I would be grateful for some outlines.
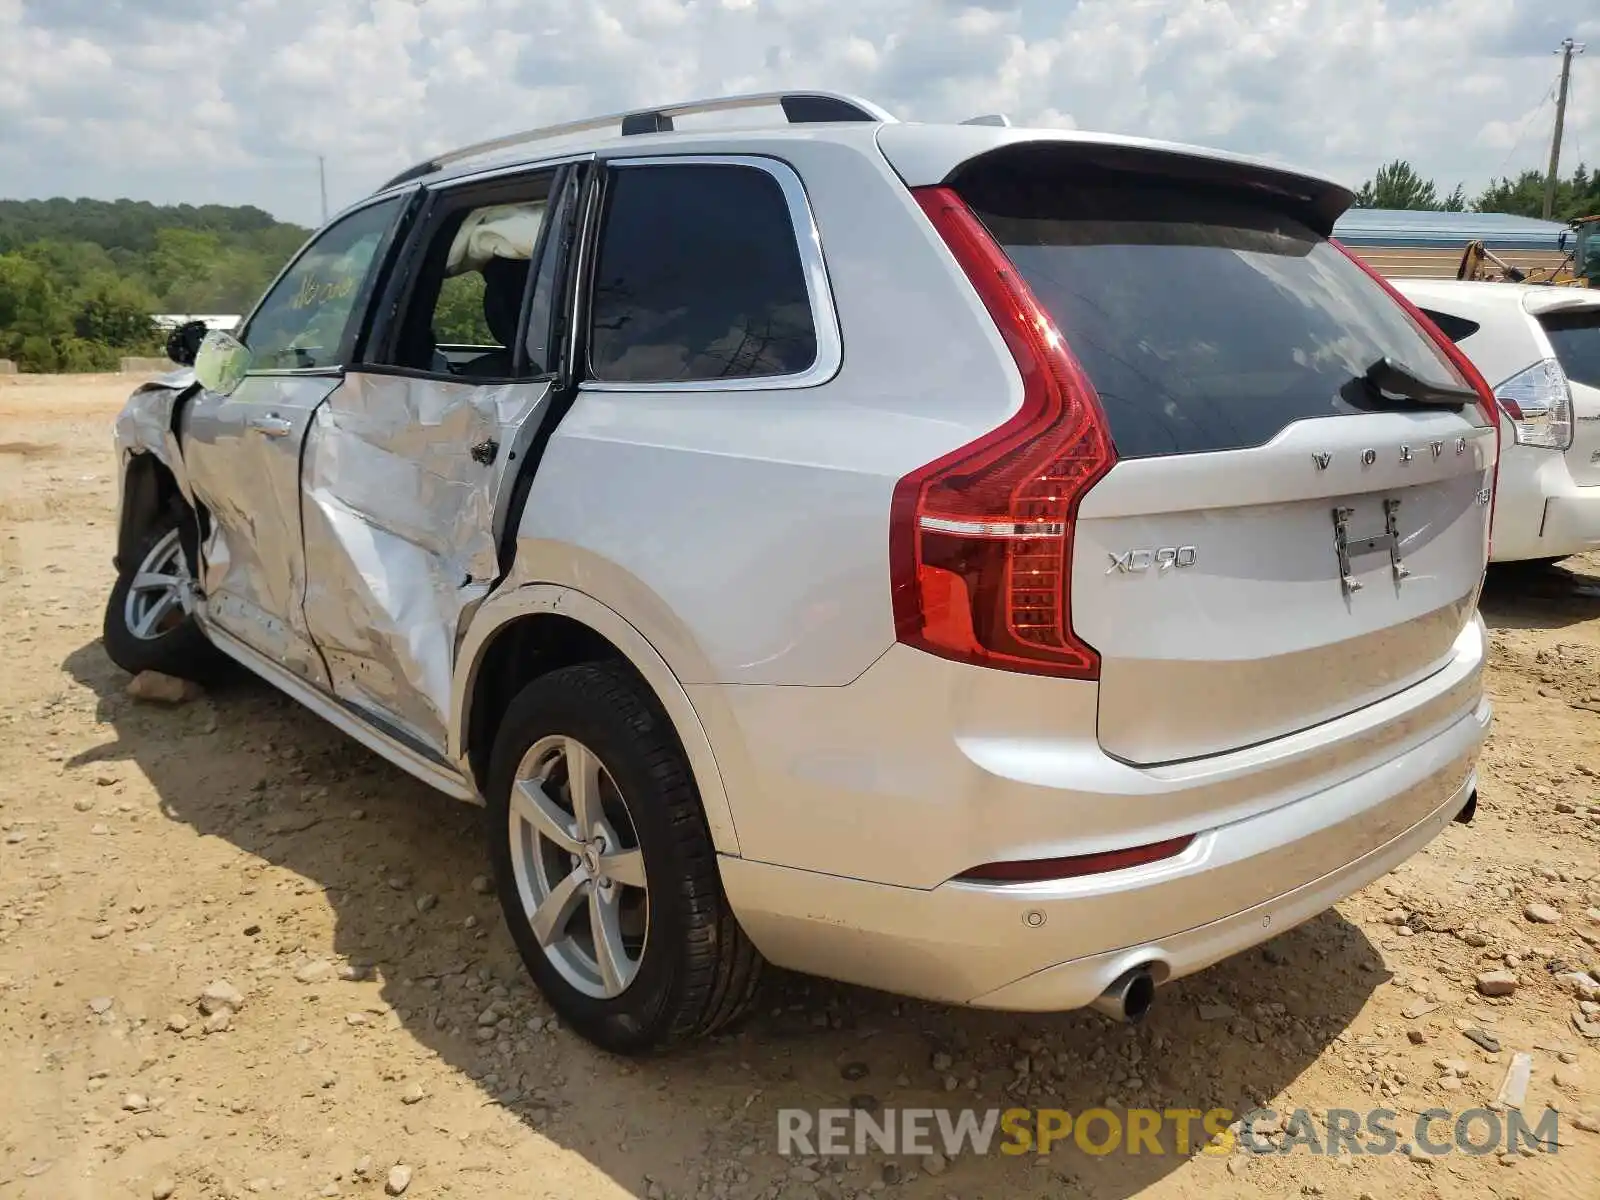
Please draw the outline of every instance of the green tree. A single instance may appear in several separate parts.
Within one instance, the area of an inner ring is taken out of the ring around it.
[[[90,281],[75,297],[74,332],[78,338],[126,351],[149,350],[156,344],[156,331],[152,318],[155,302],[150,293],[135,281],[111,275],[102,275]]]
[[[224,253],[221,239],[216,233],[174,228],[159,230],[155,236],[155,246],[147,259],[150,284],[163,305],[173,312],[202,312],[208,310],[207,300],[213,291],[212,274]]]
[[[159,206],[143,202],[55,199],[39,201],[0,201],[0,353],[30,371],[112,369],[121,353],[159,353],[159,341],[149,319],[155,312],[247,312],[275,276],[308,239],[307,229],[277,221],[260,209],[217,206]]]
[[[1435,183],[1421,177],[1407,160],[1397,159],[1380,167],[1374,178],[1363,183],[1356,193],[1355,207],[1361,208],[1463,211],[1467,205],[1464,189],[1460,184],[1444,200],[1439,199]]]
[[[0,255],[0,358],[14,359],[24,370],[47,371],[56,370],[57,357],[51,338],[65,329],[66,310],[46,271],[38,264],[19,254]]]
[[[1491,183],[1473,202],[1474,211],[1504,213],[1537,218],[1543,214],[1544,172],[1528,169],[1515,178],[1503,177]]]
[[[1542,217],[1545,186],[1545,173],[1536,169],[1527,169],[1514,178],[1504,177],[1494,181],[1473,201],[1474,211],[1505,213],[1536,218]],[[1569,178],[1557,180],[1552,217],[1563,221],[1583,216],[1600,215],[1600,169],[1592,170],[1581,163]]]
[[[498,344],[489,330],[483,307],[485,284],[483,276],[476,270],[445,279],[434,312],[434,335],[440,343],[477,346]]]

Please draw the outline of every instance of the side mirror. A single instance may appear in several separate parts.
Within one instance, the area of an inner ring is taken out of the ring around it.
[[[203,340],[207,333],[207,327],[204,321],[195,320],[180,325],[171,332],[166,342],[166,352],[169,359],[180,366],[193,366]]]
[[[194,367],[197,380],[209,391],[224,396],[231,395],[238,387],[251,367],[251,354],[247,347],[231,334],[221,331],[213,331],[206,334],[195,358]]]

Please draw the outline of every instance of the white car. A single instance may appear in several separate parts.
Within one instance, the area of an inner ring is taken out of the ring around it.
[[[1475,763],[1490,720],[1476,601],[1485,569],[1498,436],[1489,387],[1451,343],[1329,237],[1353,195],[1335,183],[1221,153],[1078,132],[897,123],[873,103],[815,92],[714,99],[497,138],[418,165],[321,230],[236,332],[174,335],[192,368],[140,389],[119,421],[119,576],[106,605],[105,647],[123,668],[195,675],[233,659],[442,792],[487,806],[487,850],[512,938],[564,1023],[612,1051],[644,1052],[723,1027],[751,1004],[761,962],[933,1000],[1028,1012],[1095,1006],[1136,1020],[1164,984],[1301,923],[1398,865],[1475,807]],[[702,114],[764,108],[754,128],[684,127]]]
[[[1492,385],[1500,402],[1503,455],[1499,468],[1491,553],[1493,562],[1550,562],[1600,547],[1600,291],[1577,288],[1460,281],[1396,280],[1394,284],[1457,344]]]

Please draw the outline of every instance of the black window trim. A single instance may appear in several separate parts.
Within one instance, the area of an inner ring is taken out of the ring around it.
[[[1443,310],[1435,306],[1419,304],[1418,309],[1436,325],[1453,344],[1458,344],[1480,331],[1482,327],[1482,323]],[[1467,326],[1471,327],[1457,333],[1452,331],[1452,326],[1458,330]]]
[[[533,303],[546,255],[557,255],[552,276],[547,352],[550,360],[538,379],[564,380],[567,376],[565,346],[567,332],[575,322],[570,285],[574,262],[579,254],[579,240],[586,190],[594,173],[591,159],[562,164],[553,181],[545,218],[530,266],[529,277],[518,322],[516,361],[520,366],[528,357],[532,332],[531,323]]]
[[[794,167],[779,158],[763,155],[735,154],[685,154],[609,158],[604,165],[613,170],[673,166],[738,166],[759,169],[774,179],[783,194],[801,262],[818,350],[812,364],[802,372],[777,375],[741,376],[651,382],[607,381],[593,378],[588,358],[588,327],[592,317],[592,278],[599,256],[598,206],[591,216],[590,235],[585,249],[583,297],[577,324],[583,328],[582,391],[629,393],[709,392],[789,390],[819,386],[835,378],[842,364],[842,337],[820,236],[804,187]]]
[[[389,262],[405,239],[402,235],[421,195],[420,187],[416,186],[368,198],[343,210],[314,232],[289,259],[263,292],[239,327],[235,337],[248,348],[248,333],[267,300],[301,261],[328,233],[347,219],[371,208],[400,201],[368,268],[347,319],[338,348],[339,364],[304,368],[250,368],[245,377],[316,377],[339,378],[352,367],[366,327],[378,280],[387,278]]]
[[[347,368],[364,374],[406,378],[477,387],[548,383],[558,376],[558,363],[533,376],[466,376],[398,365],[374,360],[392,355],[393,343],[402,323],[403,307],[414,284],[417,270],[438,231],[440,215],[492,202],[489,197],[520,188],[528,179],[550,175],[549,201],[553,206],[575,173],[581,173],[593,154],[499,170],[448,181],[424,190],[427,201],[397,257],[372,318],[373,335],[358,360]],[[543,223],[529,263],[529,276],[520,307],[514,353],[517,364],[525,361],[528,318],[541,260],[549,244],[552,226],[548,219]]]

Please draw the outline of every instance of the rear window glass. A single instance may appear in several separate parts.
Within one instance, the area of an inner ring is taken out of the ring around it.
[[[1439,349],[1380,287],[1326,239],[1287,215],[1222,194],[1118,182],[1087,184],[1028,179],[1019,172],[992,172],[968,181],[961,190],[1056,321],[1099,392],[1119,458],[1130,458],[1236,449],[1264,444],[1295,420],[1370,411],[1379,401],[1360,377],[1385,355],[1431,382],[1459,386],[1461,382]]]
[[[1572,381],[1600,389],[1600,309],[1580,312],[1545,314],[1540,320],[1567,377]]]

